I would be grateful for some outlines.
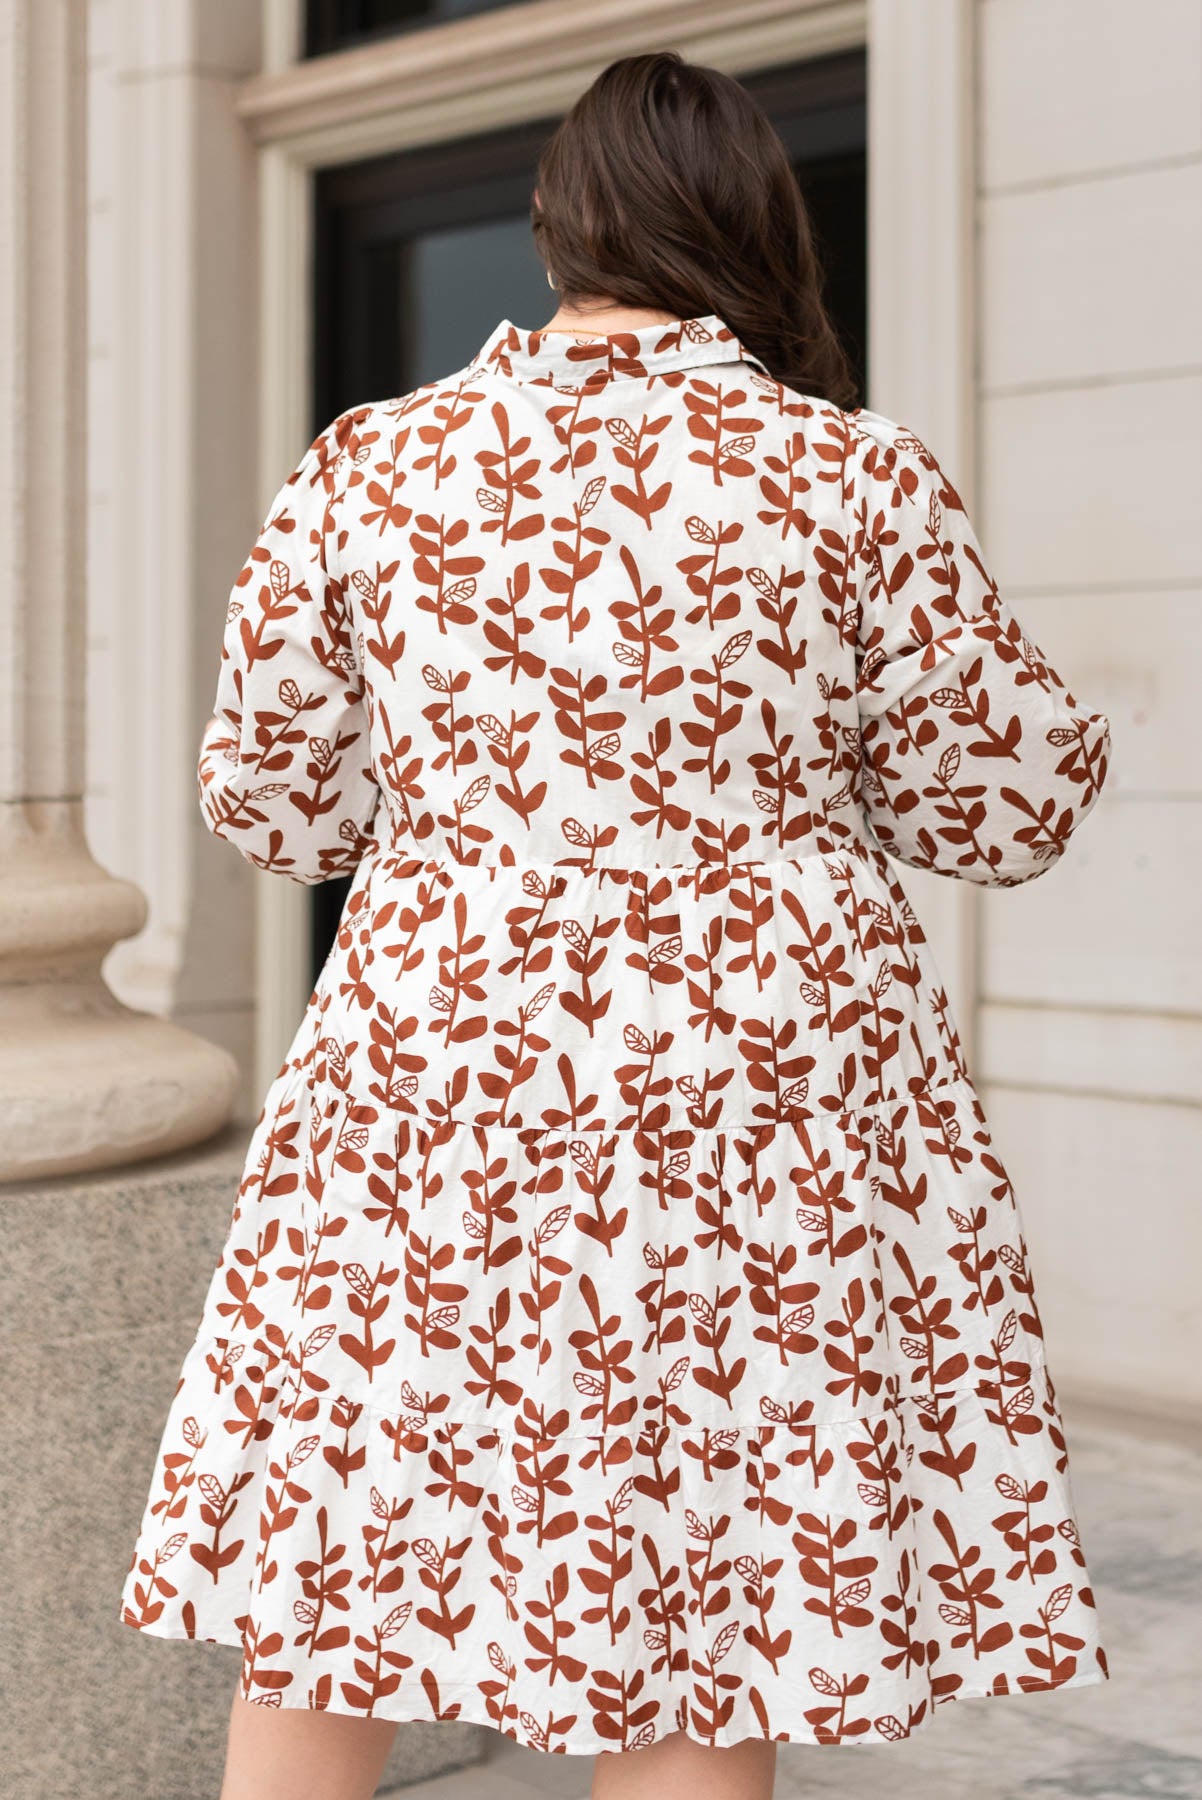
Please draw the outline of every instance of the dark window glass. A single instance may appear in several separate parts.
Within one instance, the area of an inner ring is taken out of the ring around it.
[[[549,118],[518,128],[326,169],[316,179],[314,434],[347,406],[399,395],[461,367],[503,316],[526,328],[544,324],[558,304],[533,247],[528,215],[537,155],[557,121]],[[810,207],[826,272],[826,297],[862,385],[866,379],[866,186],[865,57],[854,52],[743,77],[784,140]],[[313,895],[313,979],[325,960],[350,883],[341,879],[315,885]]]
[[[514,0],[306,0],[304,55],[313,57],[415,29],[424,25],[443,23],[458,17],[494,10]]]

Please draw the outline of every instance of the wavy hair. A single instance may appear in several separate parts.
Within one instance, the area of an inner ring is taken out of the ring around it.
[[[806,204],[783,143],[760,107],[738,81],[718,70],[690,63],[673,50],[621,58],[608,65],[574,104],[541,151],[530,215],[537,251],[568,304],[605,300],[665,310],[680,318],[716,313],[783,385],[850,408],[858,402],[850,363],[824,305],[822,269]]]

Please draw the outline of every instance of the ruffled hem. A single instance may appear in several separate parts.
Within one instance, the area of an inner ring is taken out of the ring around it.
[[[1105,1668],[1066,1481],[1052,1466],[1046,1433],[1058,1434],[1054,1403],[1040,1374],[1034,1428],[999,1453],[991,1396],[972,1391],[897,1400],[880,1412],[814,1427],[803,1422],[549,1434],[386,1412],[350,1396],[307,1402],[241,1450],[215,1410],[202,1424],[182,1382],[165,1435],[161,1471],[122,1596],[121,1621],[155,1635],[240,1645],[242,1695],[260,1703],[398,1719],[473,1718],[533,1747],[583,1754],[641,1744],[674,1729],[719,1746],[752,1735],[802,1743],[904,1738],[943,1701],[1074,1684]],[[442,1703],[451,1692],[473,1697],[470,1711]]]
[[[319,1708],[285,1691],[259,1698],[257,1702],[283,1710],[324,1710],[344,1716],[381,1719],[400,1724],[451,1722],[489,1727],[524,1748],[544,1753],[589,1756],[648,1746],[657,1739],[640,1734],[628,1744],[578,1732],[551,1744],[533,1716],[514,1707],[504,1709],[483,1693],[477,1683],[439,1683],[439,1696],[463,1693],[471,1698],[443,1703],[419,1683],[411,1683],[367,1713],[338,1702],[336,1686],[330,1701]],[[727,1748],[753,1737],[786,1744],[840,1746],[904,1741],[930,1727],[940,1706],[956,1701],[1007,1697],[1098,1685],[1110,1679],[1105,1668],[1100,1665],[1061,1681],[1026,1682],[1022,1687],[995,1686],[967,1688],[923,1708],[918,1715],[904,1722],[893,1712],[869,1721],[869,1731],[836,1737],[794,1727],[766,1732],[758,1719],[738,1717],[715,1735],[700,1735],[688,1721],[670,1726],[707,1748]],[[242,1649],[242,1637],[232,1634],[208,1636],[142,1624],[141,1633],[165,1641],[194,1641]]]

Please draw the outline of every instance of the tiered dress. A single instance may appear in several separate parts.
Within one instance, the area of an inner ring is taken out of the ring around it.
[[[893,421],[783,388],[716,315],[590,340],[499,324],[468,366],[400,397],[351,407],[323,429],[281,488],[232,591],[215,705],[200,751],[199,796],[208,825],[259,867],[305,884],[352,874],[336,938],[257,1121],[221,1258],[170,1409],[120,1608],[146,1633],[242,1646],[241,1693],[260,1704],[402,1720],[475,1719],[541,1751],[589,1754],[645,1745],[676,1729],[719,1747],[750,1736],[833,1744],[902,1739],[952,1699],[1096,1682],[1105,1672],[1022,1228],[933,956],[900,882],[897,862],[1000,888],[1050,873],[1104,784],[1109,722],[1077,701],[999,596],[956,491],[922,441]]]

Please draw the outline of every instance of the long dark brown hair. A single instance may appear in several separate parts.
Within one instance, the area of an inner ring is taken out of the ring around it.
[[[821,266],[807,209],[783,143],[760,107],[738,81],[718,70],[690,63],[674,50],[621,58],[608,65],[574,104],[545,146],[538,164],[531,219],[537,250],[569,305],[604,299],[668,311],[680,318],[716,313],[784,386],[849,407],[858,401],[852,370],[823,303]]]

